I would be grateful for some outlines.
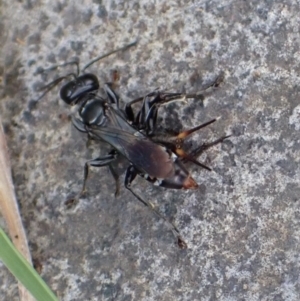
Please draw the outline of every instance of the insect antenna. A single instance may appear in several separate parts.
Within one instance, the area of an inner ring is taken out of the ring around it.
[[[73,61],[67,62],[57,65],[52,66],[46,69],[42,69],[42,73],[44,73],[55,70],[59,68],[64,67],[70,65],[75,65],[76,67],[76,73],[70,73],[64,76],[58,78],[54,80],[45,86],[40,89],[41,91],[44,90],[43,94],[35,100],[36,102],[43,98],[46,94],[50,91],[63,80],[72,75],[75,79],[89,67],[94,63],[98,61],[115,53],[126,50],[131,47],[136,45],[137,43],[137,39],[136,41],[112,51],[109,52],[103,55],[97,57],[84,66],[83,69],[80,70],[79,64],[79,60],[75,60]]]
[[[131,47],[136,45],[137,44],[137,40],[133,42],[120,48],[114,50],[103,55],[97,57],[84,66],[84,68],[80,71],[83,72],[89,67],[93,64],[98,61],[115,53],[120,52],[126,50]]]
[[[70,65],[75,65],[76,67],[76,73],[75,77],[78,77],[80,73],[79,62],[78,58],[77,60],[75,60],[71,61],[56,65],[54,65],[48,68],[43,70],[43,73],[58,69],[59,68],[64,67]]]
[[[45,91],[34,101],[38,102],[41,99],[50,91],[63,80],[70,76],[73,76],[74,78],[78,77],[73,73],[70,73],[65,76],[60,77],[54,80],[45,86],[41,88],[40,87],[40,91]]]

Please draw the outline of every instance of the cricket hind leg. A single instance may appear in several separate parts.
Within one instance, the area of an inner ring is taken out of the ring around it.
[[[178,244],[179,248],[183,249],[187,248],[187,244],[185,242],[182,238],[179,231],[175,225],[171,222],[169,221],[162,215],[160,213],[155,207],[152,203],[145,200],[135,192],[131,189],[131,184],[136,177],[138,173],[138,172],[135,167],[131,165],[127,169],[125,177],[125,187],[144,205],[150,209],[160,218],[161,218],[172,232],[176,239]]]
[[[205,143],[201,145],[192,151],[189,155],[190,156],[194,158],[198,157],[199,156],[205,151],[213,146],[214,146],[221,143],[226,139],[232,136],[230,135],[225,135],[227,136],[223,136],[209,143]],[[187,161],[184,157],[183,161]]]
[[[211,168],[210,168],[197,160],[196,158],[200,156],[204,151],[218,144],[223,142],[223,141],[231,136],[232,135],[227,135],[219,138],[214,141],[209,143],[205,143],[201,145],[195,149],[190,153],[187,153],[182,150],[180,143],[175,150],[175,152],[182,160],[184,162],[190,161],[199,166],[207,170],[211,171]],[[206,126],[216,121],[216,119],[214,119],[204,124],[187,131],[181,133],[177,136],[184,136],[183,140],[186,136],[187,138],[186,133],[190,134],[196,130],[197,130]],[[183,138],[178,138],[181,139]]]
[[[154,141],[164,145],[174,153],[180,158],[185,161],[190,161],[199,166],[211,172],[211,168],[200,162],[196,159],[194,155],[186,153],[183,149],[184,140],[190,135],[195,132],[215,122],[218,119],[213,119],[209,121],[193,128],[188,130],[183,131],[173,137],[174,138],[170,141],[162,140],[163,139],[154,137]]]

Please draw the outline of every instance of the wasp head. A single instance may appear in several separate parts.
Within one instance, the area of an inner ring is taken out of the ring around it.
[[[66,103],[70,105],[74,105],[76,104],[84,97],[89,93],[97,91],[99,88],[99,82],[97,78],[94,74],[87,73],[77,77],[75,80],[70,81],[63,86],[60,90],[60,96],[62,100]]]

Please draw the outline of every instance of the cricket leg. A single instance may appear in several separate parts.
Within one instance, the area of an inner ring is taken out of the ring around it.
[[[146,201],[136,193],[132,190],[131,185],[132,181],[134,180],[138,173],[134,166],[130,165],[132,166],[129,166],[126,172],[125,181],[125,187],[142,203],[147,207],[152,210],[155,214],[163,220],[171,231],[177,240],[177,245],[178,243],[179,248],[183,249],[187,248],[187,245],[182,238],[179,232],[179,231],[175,225],[169,221],[162,215],[156,209],[154,205],[150,202]]]

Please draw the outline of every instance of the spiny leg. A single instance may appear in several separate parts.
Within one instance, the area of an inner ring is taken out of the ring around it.
[[[178,156],[187,161],[190,161],[199,166],[210,171],[211,171],[211,168],[208,167],[202,163],[195,159],[195,156],[191,154],[187,154],[182,148],[183,142],[184,139],[196,131],[205,127],[215,122],[218,119],[213,119],[205,123],[191,129],[183,131],[176,136],[175,144],[176,148],[175,147],[175,152]]]
[[[131,185],[132,181],[134,180],[138,173],[134,166],[130,165],[127,169],[125,179],[125,187],[142,203],[147,207],[153,211],[158,217],[165,221],[166,224],[172,232],[176,239],[177,239],[177,243],[180,248],[183,249],[187,248],[187,245],[182,238],[179,232],[179,231],[175,225],[169,221],[155,209],[155,206],[150,202],[146,201],[136,193],[132,190]]]
[[[177,139],[184,139],[196,131],[197,131],[215,122],[218,119],[214,118],[216,119],[213,119],[205,123],[188,130],[183,131],[178,134],[176,138]]]
[[[215,122],[218,119],[213,119],[205,123],[191,129],[183,131],[178,134],[174,137],[173,141],[169,142],[161,139],[154,138],[153,140],[164,145],[168,148],[184,161],[190,161],[199,166],[207,170],[211,171],[211,168],[208,167],[202,163],[195,159],[195,156],[191,154],[186,153],[183,149],[183,145],[184,139],[196,131],[205,127]]]
[[[137,98],[125,104],[125,112],[127,119],[131,122],[135,123],[140,119],[139,114],[140,116],[141,112],[145,111],[145,102],[148,97],[151,97],[157,94],[159,92],[151,92],[145,96]],[[133,105],[142,101],[143,101],[143,105],[139,112],[138,111],[137,116],[135,116],[133,111],[132,106]]]
[[[157,91],[152,92],[143,97],[137,98],[126,104],[125,109],[126,116],[128,120],[138,126],[139,129],[145,129],[148,134],[152,135],[156,124],[157,114],[158,108],[162,105],[175,101],[185,100],[191,98],[199,99],[203,96],[203,92],[212,87],[217,87],[223,79],[223,74],[221,74],[213,81],[205,86],[197,93],[192,94],[182,93],[172,93]],[[143,101],[142,107],[135,116],[132,107],[133,104]]]
[[[161,97],[163,101],[162,103],[164,104],[170,102],[174,100],[186,99],[193,98],[197,99],[201,97],[206,90],[212,87],[218,87],[221,82],[223,81],[224,77],[223,73],[222,73],[216,77],[213,81],[203,86],[201,90],[196,93],[190,93],[192,94],[184,93],[167,93],[162,92],[161,95]]]
[[[158,110],[161,105],[177,100],[185,100],[186,98],[185,94],[179,93],[168,93],[157,91],[155,91],[150,93],[143,97],[137,98],[126,104],[125,109],[125,113],[128,120],[140,130],[145,130],[148,136],[153,136],[156,125],[157,117]],[[133,110],[132,105],[142,101],[143,103],[141,108],[135,116]],[[192,98],[193,98],[194,94],[193,96],[187,98]]]
[[[175,151],[176,154],[183,159],[184,162],[189,161],[193,162],[193,163],[210,171],[211,171],[211,169],[198,161],[195,158],[201,155],[204,151],[217,144],[221,143],[226,139],[230,137],[232,135],[224,136],[212,142],[207,144],[203,144],[188,154],[184,152],[182,148],[183,140],[184,139],[195,131],[205,127],[212,123],[216,121],[218,119],[214,119],[207,122],[192,129],[178,133],[176,141],[177,143]]]
[[[204,151],[212,147],[213,146],[223,142],[226,139],[232,136],[230,135],[225,136],[221,137],[210,143],[205,143],[193,150],[189,155],[192,157],[197,157],[201,155]]]

